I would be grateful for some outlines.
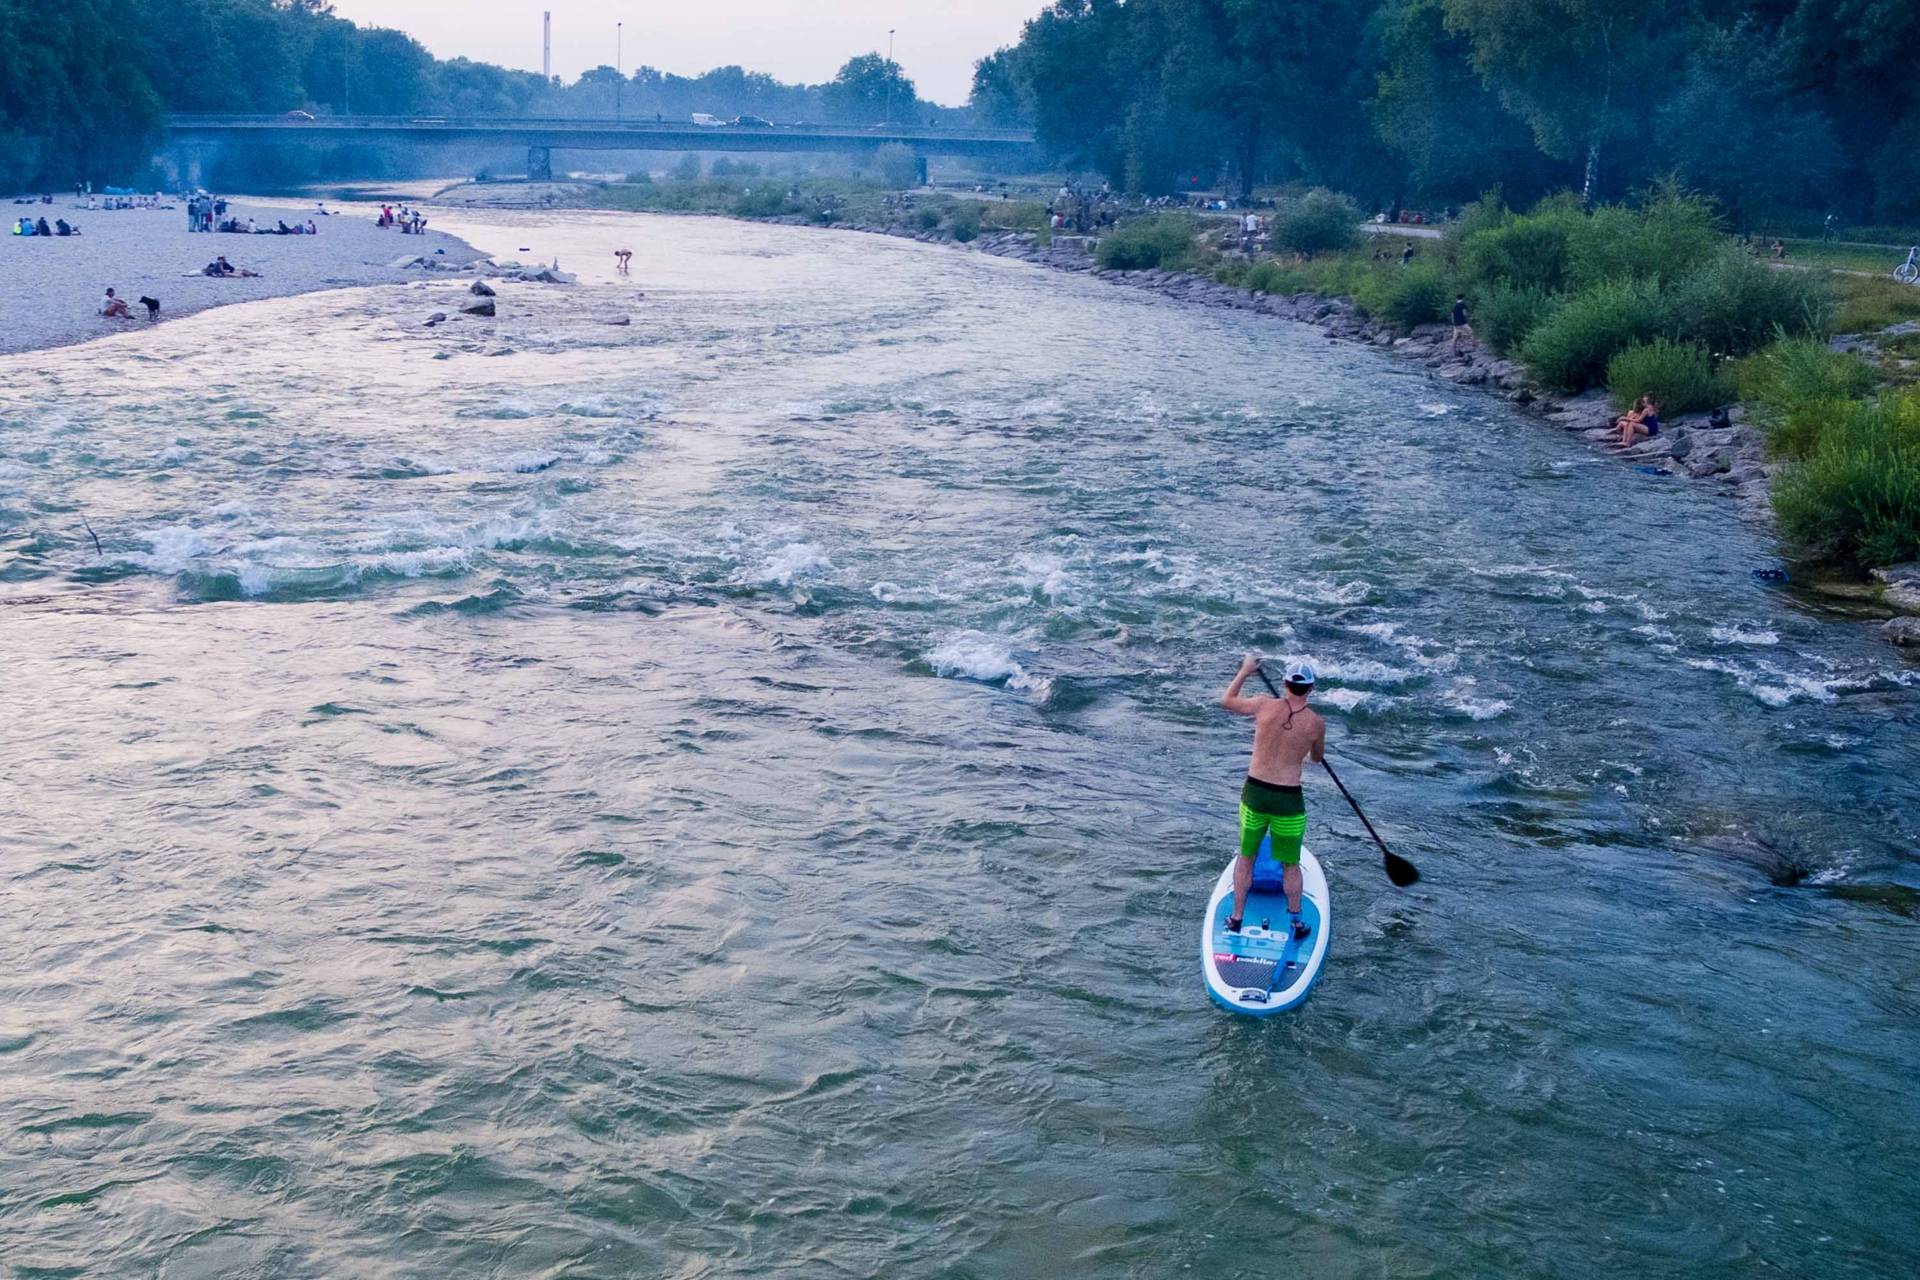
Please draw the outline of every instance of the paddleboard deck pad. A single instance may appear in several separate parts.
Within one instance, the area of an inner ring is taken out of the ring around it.
[[[1202,923],[1200,945],[1203,977],[1211,998],[1228,1011],[1249,1016],[1268,1016],[1294,1009],[1304,1002],[1322,970],[1330,940],[1330,901],[1323,871],[1311,852],[1302,850],[1302,917],[1311,930],[1304,940],[1293,939],[1279,865],[1264,842],[1255,861],[1254,885],[1247,899],[1241,931],[1234,933],[1225,928],[1233,907],[1234,858],[1218,878]]]

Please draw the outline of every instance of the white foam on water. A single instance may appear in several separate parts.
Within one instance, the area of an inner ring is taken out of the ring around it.
[[[874,583],[871,588],[871,593],[876,601],[883,603],[894,603],[901,599],[904,594],[904,590],[899,584],[882,580]]]
[[[1343,711],[1350,711],[1373,699],[1375,695],[1371,691],[1341,688],[1315,693],[1315,700]]]
[[[1738,624],[1714,626],[1710,632],[1711,638],[1717,643],[1733,645],[1756,646],[1772,646],[1779,644],[1779,636],[1774,630],[1758,627],[1744,627]]]
[[[937,675],[992,683],[1004,682],[1008,688],[1045,698],[1052,688],[1051,679],[1030,675],[1014,657],[1011,644],[1006,638],[974,630],[966,630],[950,634],[923,657]]]
[[[1440,403],[1420,403],[1417,407],[1420,411],[1421,416],[1427,418],[1435,418],[1444,416],[1451,412],[1451,406]]]
[[[193,457],[193,453],[189,446],[177,443],[170,446],[158,454],[155,459],[156,464],[162,466],[171,466],[188,460]]]
[[[155,572],[169,575],[183,572],[195,561],[214,554],[217,543],[193,525],[180,524],[152,529],[137,535],[149,544],[149,552],[129,557],[130,561]]]
[[[1511,703],[1498,699],[1483,699],[1472,696],[1477,682],[1473,677],[1461,677],[1440,694],[1443,704],[1452,710],[1463,714],[1476,721],[1490,720],[1503,715],[1511,709]]]
[[[1072,580],[1066,572],[1064,563],[1059,557],[1047,555],[1025,555],[1016,560],[1016,579],[1031,593],[1037,593],[1050,599],[1058,599],[1068,595]]]
[[[777,549],[766,558],[757,574],[757,581],[788,587],[797,579],[832,567],[830,560],[815,544],[804,542],[790,542]]]

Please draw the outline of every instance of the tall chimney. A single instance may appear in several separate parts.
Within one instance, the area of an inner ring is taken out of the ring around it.
[[[551,81],[551,11],[545,11],[543,15],[543,78]]]

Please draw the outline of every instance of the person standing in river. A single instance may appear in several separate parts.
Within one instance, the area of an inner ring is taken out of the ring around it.
[[[1260,669],[1260,659],[1248,654],[1220,698],[1220,705],[1231,713],[1254,718],[1254,741],[1248,774],[1240,799],[1240,848],[1234,871],[1234,908],[1226,927],[1233,933],[1240,929],[1256,856],[1264,839],[1270,842],[1274,857],[1282,866],[1292,932],[1296,939],[1304,939],[1311,930],[1301,917],[1302,875],[1299,865],[1306,821],[1301,771],[1306,761],[1321,762],[1325,756],[1325,722],[1306,705],[1317,678],[1313,665],[1303,661],[1288,665],[1281,699],[1242,697],[1244,682]]]

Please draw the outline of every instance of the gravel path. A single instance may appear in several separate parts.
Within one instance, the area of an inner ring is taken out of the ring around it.
[[[419,238],[376,227],[366,206],[353,206],[330,217],[316,217],[317,236],[198,234],[187,232],[185,207],[157,210],[90,211],[73,209],[73,198],[56,196],[54,205],[0,203],[0,219],[10,225],[22,215],[64,217],[79,227],[80,236],[43,238],[0,235],[0,354],[37,350],[81,342],[148,323],[138,298],[145,295],[161,300],[160,322],[224,304],[420,278],[389,265],[400,258],[444,250],[445,258],[461,264],[482,256],[455,238],[430,231]],[[312,203],[277,204],[248,201],[231,205],[243,220],[251,214],[261,225],[308,220]],[[130,302],[135,322],[99,317],[100,298],[109,285]],[[209,278],[198,270],[222,253],[236,267],[261,272],[260,278]]]

